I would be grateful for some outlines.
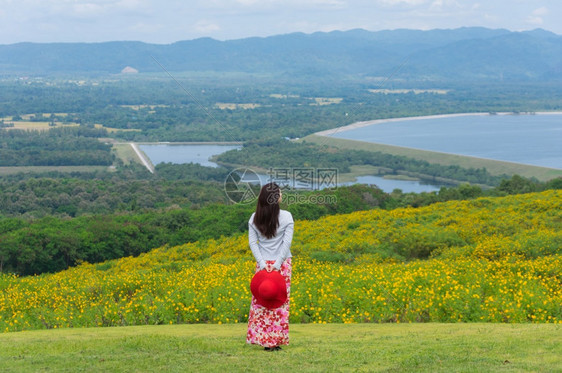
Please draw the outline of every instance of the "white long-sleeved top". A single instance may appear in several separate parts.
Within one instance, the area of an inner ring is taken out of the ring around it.
[[[285,210],[280,210],[279,215],[279,225],[275,235],[271,238],[266,238],[253,223],[255,213],[252,214],[249,221],[249,244],[252,252],[261,270],[266,267],[266,260],[275,260],[274,267],[279,270],[285,259],[292,257],[290,249],[292,241],[294,226],[294,222],[291,213]]]

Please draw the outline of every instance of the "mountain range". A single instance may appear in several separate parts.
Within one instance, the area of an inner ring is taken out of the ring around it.
[[[332,77],[357,76],[381,79],[393,75],[396,79],[440,81],[494,80],[515,81],[545,81],[562,79],[562,36],[540,29],[518,32],[501,29],[472,28],[417,30],[401,29],[375,32],[358,29],[347,31],[318,32],[310,34],[296,33],[266,37],[256,37],[223,41],[207,38],[182,41],[166,45],[129,41],[119,41],[94,43],[23,43],[0,45],[0,75],[34,75],[96,73],[117,74],[129,67],[126,71],[161,72],[163,68],[171,72],[190,71],[207,71],[265,73],[280,76],[311,76]]]

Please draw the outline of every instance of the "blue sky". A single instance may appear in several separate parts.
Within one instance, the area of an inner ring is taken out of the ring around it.
[[[373,31],[403,28],[428,30],[437,28],[446,29],[467,26],[481,26],[491,28],[504,28],[514,31],[542,28],[562,35],[562,1],[555,0],[316,0],[89,0],[0,0],[0,45],[27,41],[38,42],[96,42],[118,40],[134,40],[162,44],[202,37],[210,37],[222,40],[300,32],[311,33],[317,31],[345,30],[360,28]]]

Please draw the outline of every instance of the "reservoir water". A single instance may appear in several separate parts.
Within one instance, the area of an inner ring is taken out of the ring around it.
[[[389,179],[378,176],[364,175],[366,176],[358,176],[354,182],[338,183],[338,186],[358,184],[375,185],[385,192],[389,193],[399,188],[403,193],[415,193],[439,191],[441,187],[446,185],[429,184],[422,181],[414,181],[407,180]],[[276,182],[280,185],[283,185],[283,182],[275,179],[270,176],[265,174],[256,173],[246,180],[242,178],[243,181],[253,182],[256,178],[255,175],[259,178],[261,185],[265,185],[267,183],[272,181]],[[315,189],[316,187],[311,188]]]
[[[488,115],[433,116],[435,117],[396,119],[389,121],[376,121],[372,124],[353,129],[340,128],[332,131],[331,137],[355,140],[470,156],[553,168],[562,169],[562,113],[542,113],[534,115],[512,114]]]
[[[478,157],[553,168],[562,169],[562,113],[541,113],[536,115],[492,115],[486,114],[472,115],[468,114],[370,121],[324,132],[334,137],[434,151]],[[209,158],[232,149],[239,149],[242,145],[204,144],[139,144],[139,148],[148,156],[154,165],[165,162],[178,163],[196,163],[210,167],[219,167],[216,163],[210,161]],[[379,176],[359,176],[355,183],[376,185],[387,193],[399,188],[404,192],[429,192],[439,190],[442,185],[433,185],[415,181],[387,179]],[[262,183],[267,182],[269,175],[259,175]]]
[[[219,167],[219,165],[209,160],[210,157],[220,154],[229,150],[241,148],[241,145],[199,144],[159,144],[138,144],[139,147],[146,155],[154,165],[161,163],[174,163],[178,164],[191,163],[197,163],[209,167]],[[439,190],[441,185],[432,185],[417,181],[386,179],[379,176],[359,176],[355,182],[345,183],[340,183],[340,185],[348,185],[357,183],[362,184],[371,184],[376,185],[385,192],[391,192],[395,189],[400,189],[406,193],[413,192],[418,193],[435,191]],[[270,175],[257,174],[262,184],[262,185],[272,180]]]
[[[416,193],[438,191],[445,185],[435,184],[430,184],[418,181],[387,179],[379,176],[374,176],[366,175],[366,176],[358,176],[355,183],[364,184],[375,185],[385,192],[389,193],[396,189],[400,189],[405,193]]]
[[[139,148],[149,157],[152,164],[156,165],[160,163],[173,163],[177,164],[192,163],[196,163],[208,167],[219,167],[219,165],[209,160],[212,156],[220,154],[233,149],[240,149],[241,145],[208,144],[139,144]]]

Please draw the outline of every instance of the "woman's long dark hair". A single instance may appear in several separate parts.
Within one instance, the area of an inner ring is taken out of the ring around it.
[[[279,205],[280,189],[278,185],[274,183],[268,183],[262,187],[258,198],[256,210],[253,221],[254,224],[258,229],[266,238],[270,238],[275,235],[279,222],[279,213],[280,209]]]

